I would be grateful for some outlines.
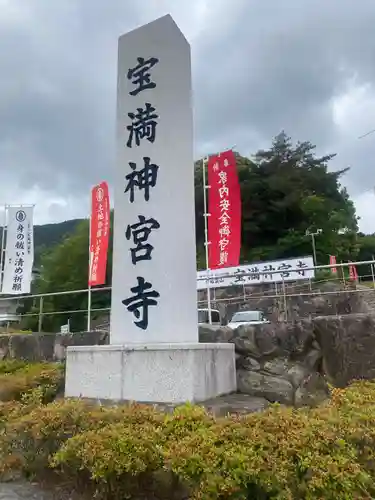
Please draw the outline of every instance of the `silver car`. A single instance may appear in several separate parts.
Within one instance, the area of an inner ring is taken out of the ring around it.
[[[253,310],[251,311],[240,311],[235,313],[232,318],[228,325],[230,328],[235,329],[243,325],[256,325],[270,323],[265,317],[262,311]]]

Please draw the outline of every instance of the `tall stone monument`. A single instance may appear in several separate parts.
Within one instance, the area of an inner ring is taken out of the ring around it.
[[[200,344],[198,340],[194,192],[193,132],[190,46],[171,17],[168,15],[122,36],[119,41],[117,100],[117,161],[115,183],[115,212],[110,346],[70,347],[67,354],[66,395],[118,400],[134,400],[148,402],[169,402],[200,401],[234,391],[236,387],[235,376],[234,347],[229,344]]]

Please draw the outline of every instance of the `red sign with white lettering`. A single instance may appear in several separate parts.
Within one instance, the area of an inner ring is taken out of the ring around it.
[[[89,286],[105,285],[106,279],[106,273],[107,259],[110,225],[110,211],[108,186],[106,182],[103,182],[92,189],[92,200],[90,226],[90,244],[89,267],[89,277],[88,282]]]
[[[358,274],[356,268],[356,266],[351,264],[350,266],[349,264],[349,277],[351,281],[358,281]]]
[[[335,265],[337,263],[336,260],[336,256],[332,255],[328,256],[330,257],[330,265]],[[332,274],[337,274],[337,268],[335,267],[331,267],[330,269]]]
[[[218,155],[210,157],[208,161],[208,183],[209,187],[208,192],[209,197],[208,210],[209,215],[208,220],[209,264],[209,269],[216,269],[235,266],[239,265],[241,244],[241,194],[236,165],[236,159],[233,151],[229,150]]]

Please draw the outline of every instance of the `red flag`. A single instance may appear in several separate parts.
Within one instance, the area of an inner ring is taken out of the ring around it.
[[[354,270],[354,275],[355,281],[358,281],[358,272],[357,274],[356,266],[353,266]]]
[[[209,263],[209,269],[215,269],[235,266],[239,265],[241,242],[241,195],[236,166],[236,159],[234,153],[230,150],[211,157],[208,159],[208,184],[210,188],[208,192],[209,196],[208,211],[210,215],[208,219]]]
[[[108,248],[110,224],[110,211],[108,186],[106,182],[103,182],[98,185],[93,187],[92,192],[92,200],[90,224],[89,278],[88,281],[89,286],[104,285],[106,280],[106,272]]]
[[[349,268],[349,276],[351,281],[358,281],[358,276],[356,268],[356,266],[352,265],[350,265]]]
[[[330,257],[330,265],[335,265],[336,263],[336,256],[332,255],[328,256]],[[330,269],[332,274],[337,274],[337,268],[335,267],[331,267]]]

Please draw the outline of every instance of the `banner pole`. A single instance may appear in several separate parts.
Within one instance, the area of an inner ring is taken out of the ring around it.
[[[87,331],[89,332],[91,329],[91,304],[92,298],[91,287],[90,280],[91,282],[92,264],[91,242],[91,220],[92,218],[90,214],[89,221],[89,266],[88,287],[88,299],[87,320]]]
[[[3,221],[2,238],[1,248],[0,261],[0,293],[2,293],[3,287],[4,262],[5,250],[5,239],[7,220],[7,205],[4,205],[4,217]]]
[[[208,223],[207,219],[209,215],[207,211],[207,190],[209,187],[206,183],[206,171],[207,157],[202,159],[203,190],[204,210],[204,219],[205,249],[206,268],[207,274],[207,304],[209,320],[209,324],[212,325],[211,308],[211,300],[210,283],[209,279],[210,275],[209,262],[209,254],[208,247],[209,243],[208,238]]]
[[[88,291],[88,309],[87,326],[87,331],[89,332],[91,329],[91,299],[92,295],[91,291],[91,287],[89,284]]]

